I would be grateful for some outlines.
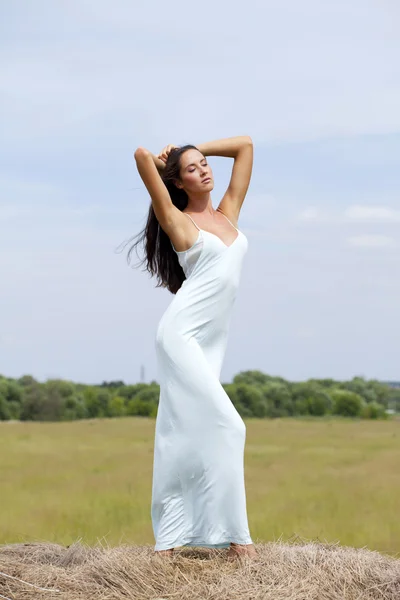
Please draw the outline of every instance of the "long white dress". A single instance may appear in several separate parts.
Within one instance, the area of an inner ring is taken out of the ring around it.
[[[185,273],[186,278],[159,322],[155,342],[160,388],[159,408],[156,420],[151,513],[156,551],[182,546],[226,547],[232,542],[239,544],[252,544],[247,517],[244,477],[244,451],[246,432],[245,424],[222,386],[219,379],[227,342],[230,320],[239,282],[243,259],[249,246],[246,236],[239,230],[233,243],[226,245],[217,235],[199,228],[191,217],[187,214],[199,231],[197,240],[189,250],[179,252],[172,246]]]

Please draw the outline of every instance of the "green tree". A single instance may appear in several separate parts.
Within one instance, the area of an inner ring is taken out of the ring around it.
[[[0,391],[0,420],[4,421],[9,420],[12,418],[11,412],[10,409],[9,404],[6,399],[2,394]]]
[[[339,387],[342,389],[350,391],[355,393],[362,397],[366,402],[373,402],[377,400],[377,395],[375,390],[365,378],[357,376],[351,380],[347,381],[341,383]]]
[[[144,383],[137,383],[139,384],[129,385],[118,388],[116,394],[120,397],[125,399],[125,402],[133,398],[140,392],[147,389],[148,384]]]
[[[86,408],[87,416],[90,418],[103,418],[108,415],[108,407],[110,396],[110,394],[106,387],[101,389],[101,390],[94,386],[86,386],[83,392],[84,403]]]
[[[66,380],[58,379],[49,379],[45,384],[48,389],[56,389],[58,393],[62,398],[66,398],[75,394],[75,385],[71,382]]]
[[[262,391],[259,386],[243,383],[238,383],[235,391],[237,406],[242,409],[242,416],[248,416],[262,418],[267,416],[268,410],[268,403],[265,398]],[[237,409],[240,414],[241,412],[239,409]]]
[[[241,372],[234,376],[233,381],[234,384],[238,384],[259,385],[263,385],[267,383],[279,383],[286,384],[286,382],[283,378],[279,377],[274,377],[266,374],[258,370],[250,370]]]
[[[222,384],[224,389],[229,397],[232,403],[240,415],[245,418],[254,416],[251,410],[247,407],[242,405],[240,400],[240,396],[238,392],[238,386],[232,382],[228,384]]]
[[[103,381],[100,387],[104,387],[116,390],[116,389],[124,387],[124,385],[125,385],[123,381],[111,381],[109,382]]]
[[[108,411],[109,415],[113,417],[118,417],[123,416],[127,413],[124,399],[120,396],[115,396],[111,398],[110,398],[109,402]]]
[[[338,382],[333,379],[329,378],[316,379],[312,378],[308,380],[308,383],[314,383],[323,388],[329,388],[336,387]]]
[[[360,395],[350,391],[337,389],[332,391],[333,409],[333,413],[337,415],[345,416],[350,417],[355,417],[360,415],[363,404],[363,399]]]
[[[304,382],[300,382],[292,384],[291,389],[296,414],[305,415],[321,416],[331,412],[333,407],[332,399],[329,392],[315,380],[311,380]]]
[[[144,388],[128,401],[126,408],[128,415],[147,416],[147,417],[154,416],[156,413],[159,400],[160,388],[156,383],[151,385],[148,385]]]
[[[288,416],[294,414],[294,407],[291,393],[286,383],[270,381],[262,386],[261,390],[267,406],[266,416],[273,418],[278,418]]]
[[[23,395],[23,391],[22,387],[18,385],[15,381],[9,380],[6,384],[6,398],[8,402],[14,402],[18,404],[21,404]]]
[[[390,388],[390,390],[388,400],[388,408],[395,411],[396,412],[400,413],[400,389],[398,388]]]
[[[376,402],[371,402],[364,405],[361,410],[360,417],[367,419],[386,419],[388,416],[384,407]]]
[[[62,393],[65,382],[58,380],[49,380],[41,386],[42,400],[39,414],[37,418],[42,421],[58,421],[62,420],[64,413],[65,399]]]
[[[392,389],[388,385],[383,383],[376,380],[370,380],[369,383],[370,388],[374,391],[376,397],[376,401],[380,404],[386,408],[388,408],[390,402],[390,398],[392,393]]]
[[[87,408],[84,401],[83,394],[75,392],[73,395],[68,396],[65,400],[64,410],[62,420],[68,421],[78,419],[83,419],[88,417]]]
[[[20,417],[21,421],[34,421],[41,420],[42,411],[44,402],[44,396],[40,384],[36,382],[32,383],[32,384],[24,386]]]
[[[39,383],[36,379],[29,375],[25,375],[23,376],[17,380],[17,384],[23,387],[38,385]]]

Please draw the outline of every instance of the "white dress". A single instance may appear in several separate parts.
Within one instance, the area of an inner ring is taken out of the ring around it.
[[[246,431],[245,424],[222,386],[219,379],[227,343],[230,320],[240,278],[242,264],[248,245],[247,237],[239,230],[234,242],[227,246],[217,235],[199,228],[191,217],[187,214],[199,231],[197,240],[189,250],[179,252],[172,246],[185,273],[186,278],[159,322],[155,342],[160,388],[159,408],[156,420],[151,513],[156,551],[182,546],[226,547],[232,542],[239,544],[252,544],[247,517],[244,477],[244,450]]]

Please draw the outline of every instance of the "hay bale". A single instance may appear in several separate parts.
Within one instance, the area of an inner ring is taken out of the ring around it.
[[[154,554],[152,546],[90,547],[77,542],[68,547],[47,543],[16,544],[0,546],[0,596],[17,600],[234,600],[400,600],[400,560],[365,549],[358,549],[331,544],[298,541],[294,543],[276,543],[256,544],[258,555],[256,559],[242,559],[232,562],[227,560],[227,549],[217,550],[179,548],[171,558]]]

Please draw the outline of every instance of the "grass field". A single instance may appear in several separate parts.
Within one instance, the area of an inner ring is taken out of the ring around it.
[[[394,555],[400,553],[400,421],[303,420],[279,419],[275,420],[248,420],[245,465],[248,510],[250,529],[255,542],[287,540],[295,536],[372,549]],[[155,420],[140,418],[123,418],[60,423],[0,422],[0,544],[34,541],[47,541],[67,545],[79,539],[88,544],[153,544],[150,509],[154,430]]]

